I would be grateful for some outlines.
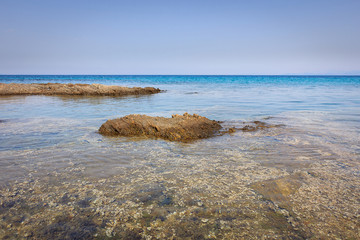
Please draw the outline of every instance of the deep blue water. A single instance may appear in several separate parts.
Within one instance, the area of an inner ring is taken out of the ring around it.
[[[76,82],[91,83],[100,81],[104,84],[112,84],[116,82],[120,82],[129,83],[133,82],[140,83],[163,84],[172,84],[177,83],[181,84],[194,83],[223,83],[227,84],[231,83],[242,84],[290,84],[288,83],[297,84],[310,84],[314,83],[319,84],[359,84],[360,76],[321,76],[323,75],[315,76],[298,76],[276,75],[268,75],[270,76],[262,75],[257,76],[255,75],[0,75],[0,80],[4,82]]]

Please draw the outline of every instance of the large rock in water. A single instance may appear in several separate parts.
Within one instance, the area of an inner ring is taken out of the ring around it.
[[[114,96],[137,95],[143,95],[148,94],[159,93],[161,90],[157,88],[149,87],[142,88],[138,87],[128,88],[130,87],[115,86],[111,86],[99,84],[64,84],[56,83],[38,84],[34,83],[28,84],[23,84],[9,83],[11,84],[0,83],[0,95],[77,95],[100,96]]]
[[[113,136],[119,135],[120,136],[151,136],[166,139],[172,141],[180,141],[185,142],[198,139],[211,137],[218,133],[222,126],[218,122],[195,114],[193,115],[186,113],[182,115],[173,115],[172,118],[158,117],[152,117],[144,115],[128,115],[124,117],[107,121],[100,127],[99,132],[104,135]]]

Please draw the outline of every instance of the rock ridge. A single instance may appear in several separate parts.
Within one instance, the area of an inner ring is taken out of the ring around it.
[[[133,87],[113,86],[98,84],[76,84],[68,83],[70,84],[52,83],[38,83],[24,84],[12,83],[8,84],[4,83],[0,83],[0,95],[63,95],[92,96],[115,96],[138,95],[144,95],[158,93],[162,91],[157,88],[151,87],[147,87],[143,88],[139,87]]]

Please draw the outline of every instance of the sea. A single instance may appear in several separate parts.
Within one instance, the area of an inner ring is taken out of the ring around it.
[[[359,237],[360,179],[360,76],[287,76],[127,75],[0,75],[0,83],[75,83],[117,85],[131,87],[156,87],[164,91],[153,95],[117,97],[59,96],[0,96],[0,238],[69,239],[115,238],[132,239],[196,239],[209,238],[230,239],[283,238],[294,239],[317,238],[353,238]],[[131,114],[142,114],[167,117],[185,112],[220,121],[223,126],[240,128],[254,121],[261,121],[276,127],[252,132],[241,131],[187,143],[172,142],[159,139],[135,137],[106,137],[99,134],[98,129],[105,121]]]

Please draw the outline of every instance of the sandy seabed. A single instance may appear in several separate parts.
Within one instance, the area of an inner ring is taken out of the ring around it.
[[[136,160],[113,170],[113,174],[99,174],[95,177],[87,174],[87,166],[69,161],[60,169],[53,169],[43,173],[42,166],[56,154],[64,154],[67,150],[54,148],[42,151],[28,152],[24,151],[14,152],[12,157],[26,161],[34,162],[30,172],[21,179],[3,184],[0,189],[0,239],[7,239],[357,239],[360,234],[360,175],[359,153],[349,151],[331,143],[319,144],[318,140],[322,136],[315,136],[298,128],[282,127],[252,132],[238,132],[217,138],[221,140],[222,149],[212,150],[215,139],[203,140],[190,144],[171,143],[161,140],[146,140],[132,139],[128,144],[128,150],[136,148],[141,154],[136,156]],[[71,158],[101,158],[102,154],[110,154],[105,141],[119,141],[112,138],[104,138],[95,151],[81,157],[70,152]],[[234,138],[247,143],[237,148]],[[99,144],[90,140],[90,144]]]

